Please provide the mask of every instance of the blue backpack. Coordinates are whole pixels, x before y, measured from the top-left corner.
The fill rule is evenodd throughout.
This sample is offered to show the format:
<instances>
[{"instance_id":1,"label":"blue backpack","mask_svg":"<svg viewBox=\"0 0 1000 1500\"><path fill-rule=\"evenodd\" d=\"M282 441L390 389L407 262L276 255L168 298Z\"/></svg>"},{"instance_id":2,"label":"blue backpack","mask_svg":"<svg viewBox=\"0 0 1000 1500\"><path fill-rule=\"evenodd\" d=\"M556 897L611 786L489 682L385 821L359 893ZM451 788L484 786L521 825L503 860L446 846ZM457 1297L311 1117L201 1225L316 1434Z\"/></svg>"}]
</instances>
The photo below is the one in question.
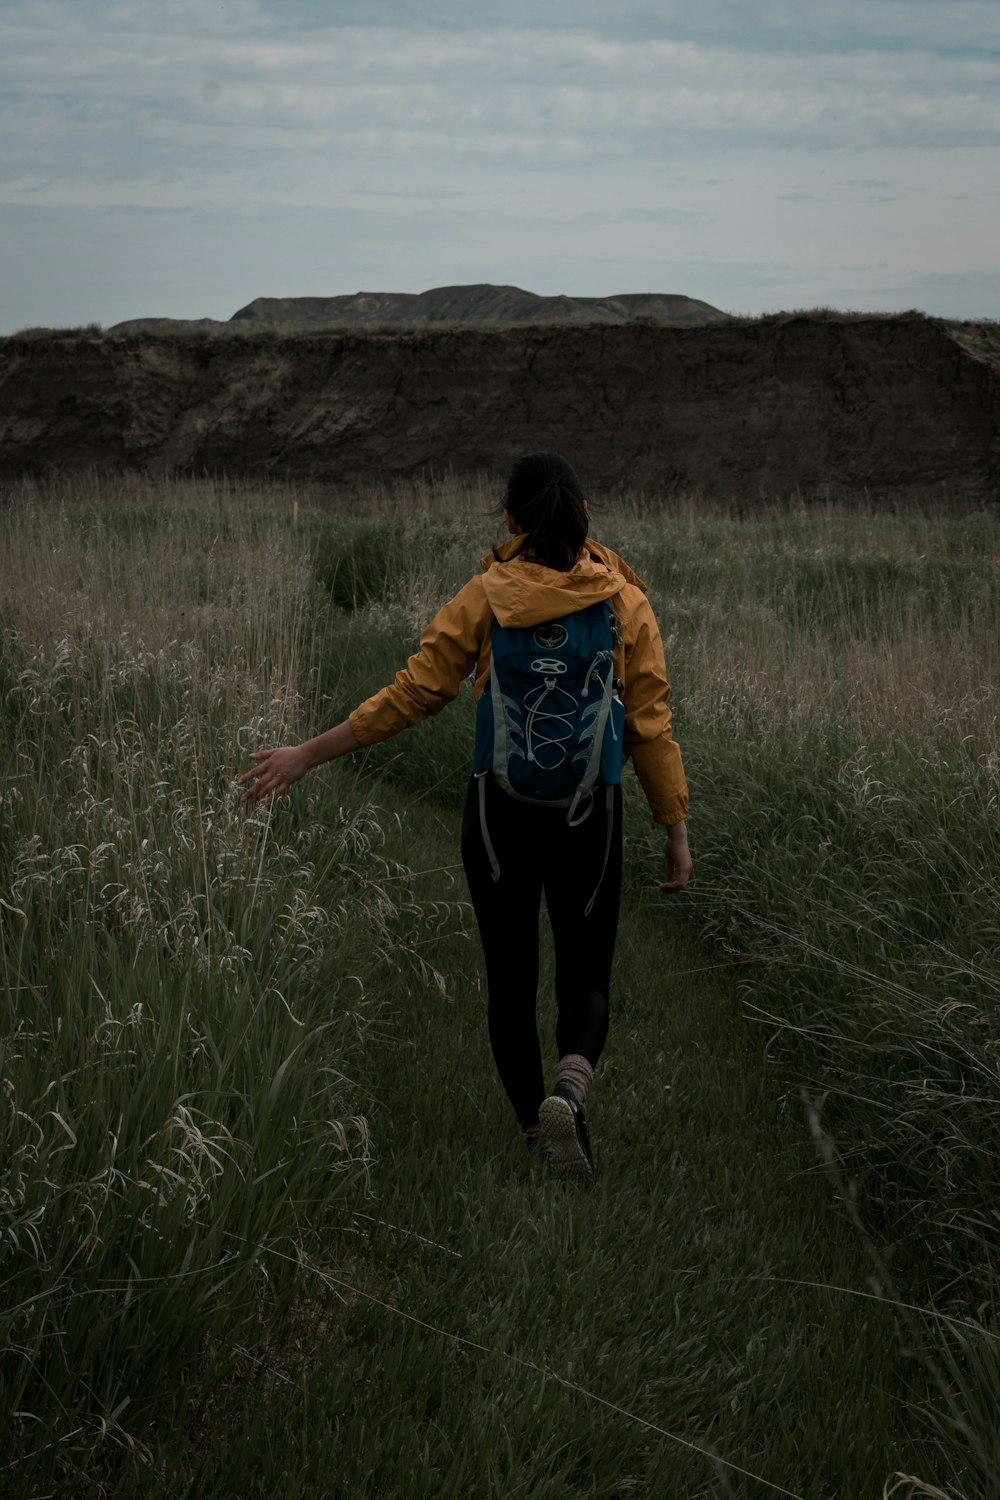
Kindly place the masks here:
<instances>
[{"instance_id":1,"label":"blue backpack","mask_svg":"<svg viewBox=\"0 0 1000 1500\"><path fill-rule=\"evenodd\" d=\"M481 778L491 771L499 785L511 796L526 803L567 808L567 823L582 821L589 812L595 785L616 786L621 778L624 712L614 673L613 651L619 635L611 600L604 600L571 614L529 627L504 627L494 618L491 630L491 667L489 683L477 703L474 775Z\"/></svg>"}]
</instances>

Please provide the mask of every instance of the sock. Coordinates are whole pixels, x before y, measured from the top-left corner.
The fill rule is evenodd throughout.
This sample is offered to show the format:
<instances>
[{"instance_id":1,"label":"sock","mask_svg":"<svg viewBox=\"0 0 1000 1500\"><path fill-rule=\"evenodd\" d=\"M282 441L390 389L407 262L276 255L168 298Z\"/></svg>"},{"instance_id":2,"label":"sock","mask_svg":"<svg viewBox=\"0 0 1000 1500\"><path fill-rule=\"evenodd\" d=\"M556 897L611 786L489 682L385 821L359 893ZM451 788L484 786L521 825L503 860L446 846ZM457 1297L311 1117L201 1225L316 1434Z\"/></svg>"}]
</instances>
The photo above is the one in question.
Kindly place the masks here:
<instances>
[{"instance_id":1,"label":"sock","mask_svg":"<svg viewBox=\"0 0 1000 1500\"><path fill-rule=\"evenodd\" d=\"M533 1150L539 1145L542 1139L542 1127L538 1121L530 1123L522 1123L520 1128L522 1137L528 1150Z\"/></svg>"},{"instance_id":2,"label":"sock","mask_svg":"<svg viewBox=\"0 0 1000 1500\"><path fill-rule=\"evenodd\" d=\"M565 1082L569 1084L578 1102L583 1105L594 1076L593 1067L582 1054L568 1054L559 1060L554 1073L554 1084Z\"/></svg>"}]
</instances>

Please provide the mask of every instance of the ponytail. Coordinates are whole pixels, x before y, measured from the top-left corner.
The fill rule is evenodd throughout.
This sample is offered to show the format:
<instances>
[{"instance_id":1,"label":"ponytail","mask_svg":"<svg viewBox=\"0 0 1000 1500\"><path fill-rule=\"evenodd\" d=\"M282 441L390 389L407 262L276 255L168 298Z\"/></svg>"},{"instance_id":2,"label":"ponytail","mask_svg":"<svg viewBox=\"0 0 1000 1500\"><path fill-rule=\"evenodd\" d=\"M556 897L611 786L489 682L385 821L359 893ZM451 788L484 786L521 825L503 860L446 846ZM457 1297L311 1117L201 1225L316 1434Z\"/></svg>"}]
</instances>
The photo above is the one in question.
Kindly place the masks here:
<instances>
[{"instance_id":1,"label":"ponytail","mask_svg":"<svg viewBox=\"0 0 1000 1500\"><path fill-rule=\"evenodd\" d=\"M568 571L574 564L588 533L588 516L580 484L572 467L560 454L541 451L518 459L511 470L503 505L512 515L522 533L518 554L558 571Z\"/></svg>"}]
</instances>

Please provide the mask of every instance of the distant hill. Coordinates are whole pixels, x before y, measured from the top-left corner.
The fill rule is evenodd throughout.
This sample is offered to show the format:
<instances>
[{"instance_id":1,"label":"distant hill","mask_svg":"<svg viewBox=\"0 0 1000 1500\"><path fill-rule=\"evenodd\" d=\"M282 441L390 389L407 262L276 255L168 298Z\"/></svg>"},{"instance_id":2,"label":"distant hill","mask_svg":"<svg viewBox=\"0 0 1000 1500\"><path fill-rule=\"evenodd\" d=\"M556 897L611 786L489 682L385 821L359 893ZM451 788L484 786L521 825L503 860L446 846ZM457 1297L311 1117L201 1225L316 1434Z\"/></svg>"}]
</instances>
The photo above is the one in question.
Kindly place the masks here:
<instances>
[{"instance_id":1,"label":"distant hill","mask_svg":"<svg viewBox=\"0 0 1000 1500\"><path fill-rule=\"evenodd\" d=\"M175 319L167 317L150 317L123 321L107 329L107 333L126 334L151 333L156 334L187 333L206 333L218 330L226 330L229 326L228 321L205 318L197 319Z\"/></svg>"},{"instance_id":2,"label":"distant hill","mask_svg":"<svg viewBox=\"0 0 1000 1500\"><path fill-rule=\"evenodd\" d=\"M727 321L727 315L703 302L680 295L641 293L601 298L543 297L515 287L475 284L432 289L419 294L366 292L327 298L259 298L234 314L231 321L270 326L354 326L367 324L452 322L482 324L511 323L619 324L640 321L677 324L700 324Z\"/></svg>"},{"instance_id":3,"label":"distant hill","mask_svg":"<svg viewBox=\"0 0 1000 1500\"><path fill-rule=\"evenodd\" d=\"M108 330L112 334L231 331L234 324L242 330L281 328L285 330L452 323L475 325L549 323L573 325L641 323L671 325L703 325L729 321L728 315L700 300L672 294L632 293L603 298L543 297L515 287L477 284L432 289L418 294L378 292L365 292L329 297L259 298L237 311L230 320L149 318L127 320Z\"/></svg>"}]
</instances>

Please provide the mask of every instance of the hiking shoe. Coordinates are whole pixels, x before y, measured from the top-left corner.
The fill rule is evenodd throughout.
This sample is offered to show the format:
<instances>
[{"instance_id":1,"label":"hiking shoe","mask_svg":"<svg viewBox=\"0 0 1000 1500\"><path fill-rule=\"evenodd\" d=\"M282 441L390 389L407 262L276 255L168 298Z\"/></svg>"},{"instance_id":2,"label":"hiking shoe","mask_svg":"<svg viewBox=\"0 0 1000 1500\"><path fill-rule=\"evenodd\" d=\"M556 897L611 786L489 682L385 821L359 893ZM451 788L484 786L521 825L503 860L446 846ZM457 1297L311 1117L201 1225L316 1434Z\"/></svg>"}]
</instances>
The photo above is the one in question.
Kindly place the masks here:
<instances>
[{"instance_id":1,"label":"hiking shoe","mask_svg":"<svg viewBox=\"0 0 1000 1500\"><path fill-rule=\"evenodd\" d=\"M584 1111L567 1081L556 1084L551 1095L544 1100L539 1110L544 1155L554 1175L564 1180L591 1184L594 1176L593 1158Z\"/></svg>"}]
</instances>

